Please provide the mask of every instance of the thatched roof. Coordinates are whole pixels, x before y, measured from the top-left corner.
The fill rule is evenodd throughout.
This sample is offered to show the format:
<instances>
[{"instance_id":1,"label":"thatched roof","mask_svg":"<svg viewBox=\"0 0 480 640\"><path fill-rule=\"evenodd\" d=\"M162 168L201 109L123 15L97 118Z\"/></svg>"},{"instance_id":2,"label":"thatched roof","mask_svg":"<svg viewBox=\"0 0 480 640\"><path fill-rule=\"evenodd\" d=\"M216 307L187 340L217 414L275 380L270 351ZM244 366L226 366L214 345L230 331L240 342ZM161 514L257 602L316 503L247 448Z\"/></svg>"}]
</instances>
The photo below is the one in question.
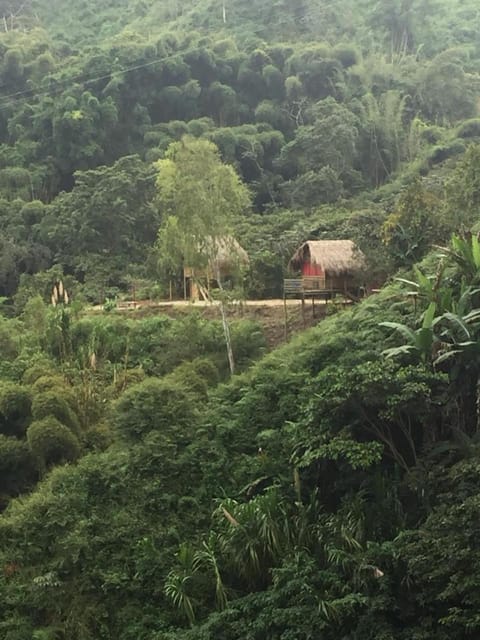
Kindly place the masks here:
<instances>
[{"instance_id":1,"label":"thatched roof","mask_svg":"<svg viewBox=\"0 0 480 640\"><path fill-rule=\"evenodd\" d=\"M225 236L223 237L208 238L203 239L199 248L199 253L204 255L209 258L209 267L214 273L218 267L222 273L229 273L229 271L234 271L240 267L248 266L249 262L248 254L233 236ZM185 265L185 269L189 270L192 265ZM201 269L194 270L198 273Z\"/></svg>"},{"instance_id":2,"label":"thatched roof","mask_svg":"<svg viewBox=\"0 0 480 640\"><path fill-rule=\"evenodd\" d=\"M232 266L247 266L249 263L249 258L247 253L234 237L229 236L220 238L216 238L215 241L216 256L212 262L218 265L221 269Z\"/></svg>"},{"instance_id":3,"label":"thatched roof","mask_svg":"<svg viewBox=\"0 0 480 640\"><path fill-rule=\"evenodd\" d=\"M300 268L302 264L308 262L321 266L325 272L334 275L356 272L363 269L365 265L365 257L352 240L317 240L315 241L308 241L302 244L291 259L290 264L294 268Z\"/></svg>"}]
</instances>

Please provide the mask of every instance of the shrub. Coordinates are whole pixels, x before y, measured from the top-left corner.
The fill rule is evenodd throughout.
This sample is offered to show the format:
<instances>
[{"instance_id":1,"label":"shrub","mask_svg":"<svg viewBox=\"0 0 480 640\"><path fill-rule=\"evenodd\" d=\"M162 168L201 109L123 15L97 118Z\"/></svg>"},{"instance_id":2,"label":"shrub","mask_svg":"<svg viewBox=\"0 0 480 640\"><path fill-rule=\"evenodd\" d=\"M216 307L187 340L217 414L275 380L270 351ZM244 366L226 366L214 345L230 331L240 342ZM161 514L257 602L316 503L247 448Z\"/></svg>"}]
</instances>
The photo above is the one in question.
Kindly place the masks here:
<instances>
[{"instance_id":1,"label":"shrub","mask_svg":"<svg viewBox=\"0 0 480 640\"><path fill-rule=\"evenodd\" d=\"M29 487L34 481L36 476L34 460L26 442L12 437L8 437L0 434L0 496L8 496L16 495ZM0 497L0 509L3 501Z\"/></svg>"},{"instance_id":2,"label":"shrub","mask_svg":"<svg viewBox=\"0 0 480 640\"><path fill-rule=\"evenodd\" d=\"M353 45L345 44L339 44L334 47L333 52L333 56L341 63L344 68L348 68L353 66L359 62L360 56L358 51Z\"/></svg>"},{"instance_id":3,"label":"shrub","mask_svg":"<svg viewBox=\"0 0 480 640\"><path fill-rule=\"evenodd\" d=\"M192 397L181 385L172 381L150 378L128 389L116 403L114 415L114 425L121 437L130 441L138 441L151 431L157 430L173 440L178 441L187 439L195 420L195 410L192 406Z\"/></svg>"},{"instance_id":4,"label":"shrub","mask_svg":"<svg viewBox=\"0 0 480 640\"><path fill-rule=\"evenodd\" d=\"M266 341L261 326L257 323L251 320L240 320L232 324L231 330L232 334L232 345L235 356L237 368L242 369L248 367L252 362L263 354L266 348Z\"/></svg>"},{"instance_id":5,"label":"shrub","mask_svg":"<svg viewBox=\"0 0 480 640\"><path fill-rule=\"evenodd\" d=\"M32 386L32 391L35 399L37 395L52 391L56 392L56 394L61 396L73 411L75 412L77 407L77 402L74 390L61 375L55 374L50 375L45 375L38 378Z\"/></svg>"},{"instance_id":6,"label":"shrub","mask_svg":"<svg viewBox=\"0 0 480 640\"><path fill-rule=\"evenodd\" d=\"M4 382L0 384L0 434L22 437L25 432L31 417L31 397L29 391L20 385L8 382Z\"/></svg>"},{"instance_id":7,"label":"shrub","mask_svg":"<svg viewBox=\"0 0 480 640\"><path fill-rule=\"evenodd\" d=\"M39 394L34 397L32 405L32 415L35 420L40 420L48 417L53 416L74 433L78 435L80 431L80 427L78 418L72 410L67 400L62 394L62 390L51 390Z\"/></svg>"},{"instance_id":8,"label":"shrub","mask_svg":"<svg viewBox=\"0 0 480 640\"><path fill-rule=\"evenodd\" d=\"M105 391L107 397L118 398L126 388L142 382L145 378L145 371L140 367L130 369L118 368L113 375L114 379L112 384L107 387Z\"/></svg>"},{"instance_id":9,"label":"shrub","mask_svg":"<svg viewBox=\"0 0 480 640\"><path fill-rule=\"evenodd\" d=\"M208 394L208 386L205 380L189 366L190 363L185 363L185 366L180 366L169 375L167 379L178 386L188 390L188 391L199 399L207 400Z\"/></svg>"},{"instance_id":10,"label":"shrub","mask_svg":"<svg viewBox=\"0 0 480 640\"><path fill-rule=\"evenodd\" d=\"M41 377L49 377L54 375L54 366L49 360L45 359L41 359L34 364L28 367L25 371L22 378L23 383L27 385L32 385L35 381Z\"/></svg>"},{"instance_id":11,"label":"shrub","mask_svg":"<svg viewBox=\"0 0 480 640\"><path fill-rule=\"evenodd\" d=\"M475 119L470 119L464 122L458 127L457 132L457 137L463 139L480 137L480 118L473 118Z\"/></svg>"},{"instance_id":12,"label":"shrub","mask_svg":"<svg viewBox=\"0 0 480 640\"><path fill-rule=\"evenodd\" d=\"M198 357L193 360L190 365L197 375L201 376L205 380L209 386L214 386L219 383L220 379L219 373L218 369L212 361L207 358Z\"/></svg>"},{"instance_id":13,"label":"shrub","mask_svg":"<svg viewBox=\"0 0 480 640\"><path fill-rule=\"evenodd\" d=\"M44 419L32 422L27 431L27 439L30 450L36 460L40 471L44 472L50 465L73 461L77 459L80 453L80 444L77 438L66 426L62 424L52 415Z\"/></svg>"},{"instance_id":14,"label":"shrub","mask_svg":"<svg viewBox=\"0 0 480 640\"><path fill-rule=\"evenodd\" d=\"M35 393L42 393L63 387L66 385L66 381L61 375L55 374L49 374L47 375L39 375L33 383L32 388Z\"/></svg>"},{"instance_id":15,"label":"shrub","mask_svg":"<svg viewBox=\"0 0 480 640\"><path fill-rule=\"evenodd\" d=\"M113 435L111 430L108 425L101 423L89 429L85 432L83 439L83 446L89 451L93 451L97 452L106 450L113 442Z\"/></svg>"},{"instance_id":16,"label":"shrub","mask_svg":"<svg viewBox=\"0 0 480 640\"><path fill-rule=\"evenodd\" d=\"M208 359L199 357L190 362L183 363L176 368L169 377L173 381L200 397L206 398L208 395L208 387L219 383L219 372L217 367Z\"/></svg>"},{"instance_id":17,"label":"shrub","mask_svg":"<svg viewBox=\"0 0 480 640\"><path fill-rule=\"evenodd\" d=\"M18 346L16 336L12 331L12 324L0 317L0 350L3 359L12 360L18 355Z\"/></svg>"},{"instance_id":18,"label":"shrub","mask_svg":"<svg viewBox=\"0 0 480 640\"><path fill-rule=\"evenodd\" d=\"M438 164L446 160L462 153L465 151L465 144L460 140L455 140L448 144L435 146L430 152L428 156L428 159L431 166Z\"/></svg>"}]
</instances>

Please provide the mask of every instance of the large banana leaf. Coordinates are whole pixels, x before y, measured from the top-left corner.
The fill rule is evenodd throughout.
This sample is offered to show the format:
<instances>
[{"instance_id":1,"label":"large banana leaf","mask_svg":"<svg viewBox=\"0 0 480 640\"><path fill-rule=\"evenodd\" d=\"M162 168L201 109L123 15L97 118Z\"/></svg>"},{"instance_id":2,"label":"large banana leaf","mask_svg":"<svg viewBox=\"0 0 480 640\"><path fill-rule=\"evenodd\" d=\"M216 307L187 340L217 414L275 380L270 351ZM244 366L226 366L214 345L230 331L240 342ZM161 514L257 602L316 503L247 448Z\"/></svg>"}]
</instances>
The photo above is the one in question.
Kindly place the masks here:
<instances>
[{"instance_id":1,"label":"large banana leaf","mask_svg":"<svg viewBox=\"0 0 480 640\"><path fill-rule=\"evenodd\" d=\"M400 323L392 322L383 322L379 325L396 330L404 336L410 342L412 346L415 346L416 340L415 332L406 325Z\"/></svg>"}]
</instances>

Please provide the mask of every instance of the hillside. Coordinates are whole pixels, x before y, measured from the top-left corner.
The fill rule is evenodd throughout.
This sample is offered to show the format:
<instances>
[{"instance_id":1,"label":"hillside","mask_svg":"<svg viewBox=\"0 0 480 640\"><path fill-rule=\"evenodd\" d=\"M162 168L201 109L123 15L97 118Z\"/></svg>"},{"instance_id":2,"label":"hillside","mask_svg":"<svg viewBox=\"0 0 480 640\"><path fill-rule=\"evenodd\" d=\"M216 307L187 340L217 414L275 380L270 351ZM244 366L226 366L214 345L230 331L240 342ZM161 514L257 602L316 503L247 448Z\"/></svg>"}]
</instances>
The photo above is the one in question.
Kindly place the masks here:
<instances>
[{"instance_id":1,"label":"hillside","mask_svg":"<svg viewBox=\"0 0 480 640\"><path fill-rule=\"evenodd\" d=\"M479 19L475 3L410 0L399 9L388 3L246 2L225 3L225 23L222 5L205 2L108 2L98 6L84 0L63 11L61 2L36 1L31 3L4 3L4 32L1 36L0 187L3 266L0 271L0 295L13 296L22 274L33 274L56 265L77 281L81 295L91 302L127 289L129 279L157 279L151 253L162 214L155 201L153 161L162 158L169 145L187 135L215 142L224 161L233 165L252 193L252 213L235 224L253 258L251 295L278 295L279 277L296 242L313 233L362 235L355 218L360 209L378 232L360 247L370 254L373 269L382 278L394 268L383 250L379 229L394 207L396 194L419 174L433 177L425 180L426 189L442 196L443 163L458 159L470 142L478 141ZM287 231L290 235L283 247L277 239ZM277 280L262 287L265 277ZM106 229L115 230L109 240ZM271 232L276 242L267 241Z\"/></svg>"},{"instance_id":2,"label":"hillside","mask_svg":"<svg viewBox=\"0 0 480 640\"><path fill-rule=\"evenodd\" d=\"M11 640L463 640L480 636L478 501L480 482L480 10L474 0L360 0L196 0L79 0L0 0L0 639ZM289 301L286 341L282 278L296 274L291 255L305 239L353 240L361 251L354 286L378 291L353 305L316 304L320 318L302 320L300 301ZM188 282L211 292L212 305L184 302ZM144 308L122 310L119 300L146 300ZM353 277L339 258L331 268L338 277Z\"/></svg>"},{"instance_id":3,"label":"hillside","mask_svg":"<svg viewBox=\"0 0 480 640\"><path fill-rule=\"evenodd\" d=\"M50 330L42 337L37 323L28 341L56 339L36 361L11 360L10 379L22 371L22 382L1 383L2 428L16 435L2 438L2 486L15 494L21 481L31 484L39 461L51 469L30 495L12 501L0 519L2 616L0 628L5 638L119 638L178 639L308 638L320 628L325 638L372 638L372 628L386 638L465 638L465 628L476 630L477 567L476 503L478 492L477 402L479 261L463 262L469 246L478 254L478 240L456 240L446 269L433 292L423 288L416 311L405 287L395 284L353 309L329 319L269 355L229 383L218 386L218 332L200 319L135 321L129 330L122 319L77 320L66 333L72 352L54 357L59 335ZM239 357L253 351L253 326L238 327L234 348ZM421 275L438 273L438 258L433 256L416 276L425 288ZM94 337L95 367L86 355ZM111 378L114 359L120 357L116 377Z\"/></svg>"}]
</instances>

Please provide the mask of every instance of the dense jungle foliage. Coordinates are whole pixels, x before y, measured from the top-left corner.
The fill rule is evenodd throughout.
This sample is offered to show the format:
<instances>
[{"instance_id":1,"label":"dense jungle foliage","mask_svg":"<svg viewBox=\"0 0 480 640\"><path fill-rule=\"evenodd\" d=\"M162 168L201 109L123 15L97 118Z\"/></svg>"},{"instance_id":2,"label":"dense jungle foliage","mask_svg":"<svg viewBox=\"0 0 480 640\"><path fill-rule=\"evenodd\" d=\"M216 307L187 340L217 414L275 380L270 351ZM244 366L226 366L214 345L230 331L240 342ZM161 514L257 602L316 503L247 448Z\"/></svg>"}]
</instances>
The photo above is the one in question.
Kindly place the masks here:
<instances>
[{"instance_id":1,"label":"dense jungle foliage","mask_svg":"<svg viewBox=\"0 0 480 640\"><path fill-rule=\"evenodd\" d=\"M480 335L480 10L474 0L254 0L104 0L78 0L0 0L0 638L7 640L457 640L479 637ZM293 249L306 238L352 238L367 256L369 284L386 286L347 311L334 307L321 324L268 353L260 325L250 320L205 320L197 310L174 317L116 313L116 296L156 299L181 292L181 256L195 257L200 237L234 234L251 255L243 286L248 297L277 296ZM237 291L217 292L223 311ZM235 376L225 345L226 338L235 359Z\"/></svg>"},{"instance_id":2,"label":"dense jungle foliage","mask_svg":"<svg viewBox=\"0 0 480 640\"><path fill-rule=\"evenodd\" d=\"M250 296L279 295L279 279L296 243L307 235L356 235L380 279L400 261L385 251L379 229L395 208L396 195L418 175L423 175L428 199L443 198L442 179L444 162L458 158L480 135L478 114L480 18L476 1L419 0L383 1L322 0L213 2L164 0L111 0L98 7L90 0L82 0L65 10L62 0L2 0L3 31L0 36L0 216L1 236L0 295L13 296L22 277L58 266L77 281L85 300L98 302L131 288L132 280L157 279L151 249L163 214L155 198L153 162L161 158L169 145L187 135L215 142L224 161L234 165L253 196L250 216L237 221L237 234L251 255ZM395 225L395 243L405 244L412 261L419 258L415 223Z\"/></svg>"}]
</instances>

